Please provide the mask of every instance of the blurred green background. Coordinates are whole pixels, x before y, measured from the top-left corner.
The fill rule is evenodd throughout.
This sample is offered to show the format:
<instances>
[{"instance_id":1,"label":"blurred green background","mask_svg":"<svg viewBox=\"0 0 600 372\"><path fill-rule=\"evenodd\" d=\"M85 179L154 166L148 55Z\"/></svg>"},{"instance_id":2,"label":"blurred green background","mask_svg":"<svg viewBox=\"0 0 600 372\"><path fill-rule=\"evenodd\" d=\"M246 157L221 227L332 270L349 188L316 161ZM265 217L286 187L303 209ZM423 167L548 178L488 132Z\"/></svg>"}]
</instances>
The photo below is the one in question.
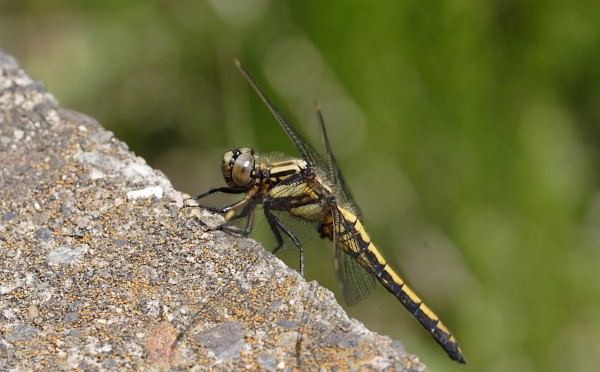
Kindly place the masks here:
<instances>
[{"instance_id":1,"label":"blurred green background","mask_svg":"<svg viewBox=\"0 0 600 372\"><path fill-rule=\"evenodd\" d=\"M85 2L20 0L0 2L0 48L15 56L32 77L43 81L64 106L92 115L150 163L167 174L178 190L194 194L222 184L219 164L223 151L233 146L251 146L261 153L275 151L295 155L292 146L231 63L234 56L240 57L274 102L312 143L319 144L313 102L320 101L334 151L364 215L364 222L376 245L457 336L469 364L455 365L394 298L382 289L348 312L374 330L401 340L434 371L533 371L596 370L600 364L600 124L600 1L397 2L387 1L302 2L257 0ZM306 278L337 290L330 260L331 246L315 238L307 250ZM296 268L295 253L283 252L288 263Z\"/></svg>"}]
</instances>

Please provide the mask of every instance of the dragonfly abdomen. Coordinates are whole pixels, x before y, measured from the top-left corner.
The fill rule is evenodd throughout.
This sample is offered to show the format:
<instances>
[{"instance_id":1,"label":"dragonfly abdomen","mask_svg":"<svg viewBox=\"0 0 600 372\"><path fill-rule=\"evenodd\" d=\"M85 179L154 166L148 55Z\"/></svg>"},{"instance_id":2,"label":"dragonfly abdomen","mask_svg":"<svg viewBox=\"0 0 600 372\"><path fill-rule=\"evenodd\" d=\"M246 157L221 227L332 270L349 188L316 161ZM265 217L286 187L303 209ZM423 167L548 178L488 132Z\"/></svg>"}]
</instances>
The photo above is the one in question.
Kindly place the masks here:
<instances>
[{"instance_id":1,"label":"dragonfly abdomen","mask_svg":"<svg viewBox=\"0 0 600 372\"><path fill-rule=\"evenodd\" d=\"M395 296L417 319L421 324L446 351L451 358L459 362L464 363L464 359L461 351L455 338L437 316L391 268L386 264L383 268L381 274L377 276L379 281L383 284L385 288Z\"/></svg>"},{"instance_id":2,"label":"dragonfly abdomen","mask_svg":"<svg viewBox=\"0 0 600 372\"><path fill-rule=\"evenodd\" d=\"M387 263L383 257L371 241L362 224L356 215L347 209L340 207L340 215L345 221L344 225L351 231L339 231L339 242L347 254L354 256L361 265L373 273L381 284L400 301L405 308L409 311L444 349L453 360L464 363L464 359L458 345L457 341L435 313L425 305L421 299Z\"/></svg>"}]
</instances>

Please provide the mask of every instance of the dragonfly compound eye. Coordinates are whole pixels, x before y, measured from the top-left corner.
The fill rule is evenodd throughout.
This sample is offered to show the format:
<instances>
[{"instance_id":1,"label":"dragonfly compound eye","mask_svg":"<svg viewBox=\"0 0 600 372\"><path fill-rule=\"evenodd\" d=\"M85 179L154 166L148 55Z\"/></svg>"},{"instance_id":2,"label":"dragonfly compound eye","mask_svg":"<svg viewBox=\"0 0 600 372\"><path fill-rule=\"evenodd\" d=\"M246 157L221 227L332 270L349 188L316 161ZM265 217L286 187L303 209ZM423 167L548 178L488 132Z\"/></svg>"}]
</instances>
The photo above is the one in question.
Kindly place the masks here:
<instances>
[{"instance_id":1,"label":"dragonfly compound eye","mask_svg":"<svg viewBox=\"0 0 600 372\"><path fill-rule=\"evenodd\" d=\"M235 187L241 187L246 186L252 181L252 174L255 164L255 159L253 150L248 148L244 148L226 152L223 158L222 169L224 178L229 185Z\"/></svg>"}]
</instances>

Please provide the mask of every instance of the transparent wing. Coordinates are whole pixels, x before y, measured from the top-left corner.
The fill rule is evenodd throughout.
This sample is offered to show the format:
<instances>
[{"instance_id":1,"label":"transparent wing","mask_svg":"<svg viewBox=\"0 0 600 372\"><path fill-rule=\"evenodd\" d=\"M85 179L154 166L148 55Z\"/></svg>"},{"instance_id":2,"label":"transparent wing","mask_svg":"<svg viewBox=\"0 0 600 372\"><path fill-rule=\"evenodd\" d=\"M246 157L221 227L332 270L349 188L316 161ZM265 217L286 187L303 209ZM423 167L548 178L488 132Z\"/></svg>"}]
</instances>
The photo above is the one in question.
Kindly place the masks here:
<instances>
[{"instance_id":1,"label":"transparent wing","mask_svg":"<svg viewBox=\"0 0 600 372\"><path fill-rule=\"evenodd\" d=\"M358 217L362 216L353 198L337 164L330 145L327 134L322 113L319 105L315 102L315 110L320 131L323 150L325 158L325 164L329 180L335 185L339 194L338 199L350 204L355 211Z\"/></svg>"},{"instance_id":2,"label":"transparent wing","mask_svg":"<svg viewBox=\"0 0 600 372\"><path fill-rule=\"evenodd\" d=\"M333 220L334 265L339 285L343 296L346 303L351 306L356 304L370 295L376 285L376 277L365 267L368 267L368 259L364 253L367 247L361 247L359 242L352 233L352 229L348 222L342 217L335 203L331 203L331 208Z\"/></svg>"},{"instance_id":3,"label":"transparent wing","mask_svg":"<svg viewBox=\"0 0 600 372\"><path fill-rule=\"evenodd\" d=\"M237 67L243 76L248 82L275 118L302 157L312 166L323 167L324 163L322 159L316 151L295 131L287 121L283 115L279 112L266 96L251 76L245 69L239 60L235 58L234 62Z\"/></svg>"}]
</instances>

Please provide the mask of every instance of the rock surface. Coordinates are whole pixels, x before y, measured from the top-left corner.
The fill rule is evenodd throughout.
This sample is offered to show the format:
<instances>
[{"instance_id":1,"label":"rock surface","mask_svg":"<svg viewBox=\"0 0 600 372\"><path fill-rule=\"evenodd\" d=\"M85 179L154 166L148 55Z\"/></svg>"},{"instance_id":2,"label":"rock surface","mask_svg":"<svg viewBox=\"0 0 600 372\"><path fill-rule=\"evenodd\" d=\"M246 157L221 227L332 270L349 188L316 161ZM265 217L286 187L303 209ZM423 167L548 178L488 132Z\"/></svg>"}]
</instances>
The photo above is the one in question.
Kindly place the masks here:
<instances>
[{"instance_id":1,"label":"rock surface","mask_svg":"<svg viewBox=\"0 0 600 372\"><path fill-rule=\"evenodd\" d=\"M55 99L45 91L42 84L29 78L12 57L0 53L0 370L59 369L97 369L300 370L426 370L416 357L407 354L400 343L368 331L362 324L347 317L329 291L305 280L252 240L235 238L220 232L206 232L206 225L216 226L222 219L196 208L183 208L185 196L174 190L166 177L129 151L127 147L90 117L59 107Z\"/></svg>"}]
</instances>

